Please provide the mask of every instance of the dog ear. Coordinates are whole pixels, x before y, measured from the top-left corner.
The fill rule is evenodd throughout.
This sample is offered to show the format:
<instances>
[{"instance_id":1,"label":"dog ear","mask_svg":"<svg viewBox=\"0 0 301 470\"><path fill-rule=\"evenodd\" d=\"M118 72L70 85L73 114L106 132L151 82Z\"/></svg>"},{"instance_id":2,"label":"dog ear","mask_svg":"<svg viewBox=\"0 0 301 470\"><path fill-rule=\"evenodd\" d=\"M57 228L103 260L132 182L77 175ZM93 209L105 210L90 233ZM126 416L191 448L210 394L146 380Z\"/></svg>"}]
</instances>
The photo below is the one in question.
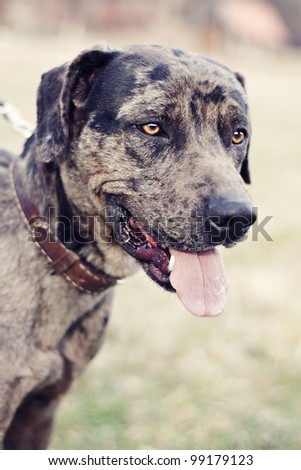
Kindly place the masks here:
<instances>
[{"instance_id":1,"label":"dog ear","mask_svg":"<svg viewBox=\"0 0 301 470\"><path fill-rule=\"evenodd\" d=\"M234 74L236 78L240 83L243 87L245 90L245 80L244 76L240 73L239 72L235 72Z\"/></svg>"},{"instance_id":2,"label":"dog ear","mask_svg":"<svg viewBox=\"0 0 301 470\"><path fill-rule=\"evenodd\" d=\"M250 184L251 182L249 167L248 160L249 146L248 144L247 152L245 157L243 161L240 173L245 183ZM239 72L235 72L235 76L236 78L243 87L245 90L245 80L244 76L240 73Z\"/></svg>"},{"instance_id":3,"label":"dog ear","mask_svg":"<svg viewBox=\"0 0 301 470\"><path fill-rule=\"evenodd\" d=\"M248 144L247 152L245 157L242 163L240 174L246 184L251 184L251 181L249 167L248 160L249 146Z\"/></svg>"},{"instance_id":4,"label":"dog ear","mask_svg":"<svg viewBox=\"0 0 301 470\"><path fill-rule=\"evenodd\" d=\"M74 131L73 124L80 121L80 116L83 111L85 104L92 86L96 79L101 69L112 57L115 54L106 47L97 47L83 52L72 62L50 71L44 74L38 90L37 109L37 120L36 139L37 159L42 162L48 163L63 155L67 148L70 136Z\"/></svg>"}]
</instances>

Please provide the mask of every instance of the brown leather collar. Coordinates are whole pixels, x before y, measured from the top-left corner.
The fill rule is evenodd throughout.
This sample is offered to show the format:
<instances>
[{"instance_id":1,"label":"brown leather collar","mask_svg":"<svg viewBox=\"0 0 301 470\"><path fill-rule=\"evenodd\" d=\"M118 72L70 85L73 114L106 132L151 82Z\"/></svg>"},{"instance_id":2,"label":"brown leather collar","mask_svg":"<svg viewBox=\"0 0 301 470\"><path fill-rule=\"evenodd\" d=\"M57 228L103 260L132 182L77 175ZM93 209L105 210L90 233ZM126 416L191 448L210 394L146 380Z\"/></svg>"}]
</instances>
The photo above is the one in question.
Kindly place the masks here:
<instances>
[{"instance_id":1,"label":"brown leather collar","mask_svg":"<svg viewBox=\"0 0 301 470\"><path fill-rule=\"evenodd\" d=\"M13 180L15 190L20 207L29 225L28 227L31 233L32 238L37 243L48 258L56 273L62 275L74 285L81 290L92 292L102 292L108 288L118 283L118 279L100 271L92 271L91 268L87 267L76 253L69 249L61 242L57 238L50 230L49 223L40 213L38 208L30 201L26 197L22 190L18 180L18 173L17 164L15 160L13 167Z\"/></svg>"}]
</instances>

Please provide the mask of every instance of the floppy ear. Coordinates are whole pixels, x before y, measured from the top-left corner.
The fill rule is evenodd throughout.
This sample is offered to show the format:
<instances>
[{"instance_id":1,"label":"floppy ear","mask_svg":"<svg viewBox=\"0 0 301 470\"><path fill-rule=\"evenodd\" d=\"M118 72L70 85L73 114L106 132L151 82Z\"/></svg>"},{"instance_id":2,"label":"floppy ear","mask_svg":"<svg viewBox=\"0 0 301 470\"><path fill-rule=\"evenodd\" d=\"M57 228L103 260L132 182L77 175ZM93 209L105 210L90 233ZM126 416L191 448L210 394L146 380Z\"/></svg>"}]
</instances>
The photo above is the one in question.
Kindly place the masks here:
<instances>
[{"instance_id":1,"label":"floppy ear","mask_svg":"<svg viewBox=\"0 0 301 470\"><path fill-rule=\"evenodd\" d=\"M75 129L76 121L79 125L81 115L83 111L91 88L96 79L101 68L113 57L114 53L106 47L95 47L95 48L82 52L74 61L52 70L44 74L38 90L37 109L37 120L36 139L37 159L41 162L48 163L65 154L68 145L69 139Z\"/></svg>"},{"instance_id":2,"label":"floppy ear","mask_svg":"<svg viewBox=\"0 0 301 470\"><path fill-rule=\"evenodd\" d=\"M245 80L244 76L240 73L238 72L236 72L234 73L236 78L240 83L243 87L245 90Z\"/></svg>"},{"instance_id":3,"label":"floppy ear","mask_svg":"<svg viewBox=\"0 0 301 470\"><path fill-rule=\"evenodd\" d=\"M246 184L251 184L251 181L249 167L248 160L249 146L248 144L247 152L242 164L241 171L240 169L240 174Z\"/></svg>"},{"instance_id":4,"label":"floppy ear","mask_svg":"<svg viewBox=\"0 0 301 470\"><path fill-rule=\"evenodd\" d=\"M243 161L240 173L245 183L250 184L251 182L250 174L249 170L248 157L249 150L249 146L248 144L247 152L245 157ZM236 78L243 87L245 90L245 79L243 75L237 72L235 72L235 76Z\"/></svg>"}]
</instances>

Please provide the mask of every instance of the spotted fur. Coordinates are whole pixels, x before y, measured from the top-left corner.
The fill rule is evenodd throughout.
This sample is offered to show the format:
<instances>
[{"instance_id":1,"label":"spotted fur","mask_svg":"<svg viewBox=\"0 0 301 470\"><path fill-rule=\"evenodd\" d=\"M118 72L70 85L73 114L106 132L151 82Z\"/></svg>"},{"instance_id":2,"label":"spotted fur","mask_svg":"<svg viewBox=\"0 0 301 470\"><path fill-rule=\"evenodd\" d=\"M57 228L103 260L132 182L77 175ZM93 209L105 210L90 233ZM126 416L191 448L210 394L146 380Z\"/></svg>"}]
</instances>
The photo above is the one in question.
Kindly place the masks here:
<instances>
[{"instance_id":1,"label":"spotted fur","mask_svg":"<svg viewBox=\"0 0 301 470\"><path fill-rule=\"evenodd\" d=\"M120 203L145 227L157 237L159 225L165 245L187 250L206 249L210 241L202 226L191 229L191 221L199 215L205 217L209 212L222 210L226 199L250 208L251 202L242 180L249 183L248 154L250 127L246 94L242 77L223 66L198 54L156 46L135 46L122 50L97 47L83 52L73 61L44 74L38 92L37 128L26 144L18 165L22 174L21 185L45 217L52 206L61 219L73 217L73 238L67 242L91 266L121 278L134 272L139 265L122 248L113 237L112 224L104 222L112 216ZM2 151L0 163L0 271L1 275L0 298L1 311L0 318L0 435L6 449L38 449L46 447L49 441L54 413L62 396L98 350L103 338L111 306L112 288L101 294L91 294L79 291L62 277L53 274L51 266L34 244L28 242L28 231L16 202L10 175L12 158ZM141 132L141 125L154 122L159 124L165 132L153 137ZM232 131L243 126L248 136L242 145L234 146L231 141ZM66 243L59 221L51 220L52 230ZM81 238L87 231L89 243L80 243Z\"/></svg>"}]
</instances>

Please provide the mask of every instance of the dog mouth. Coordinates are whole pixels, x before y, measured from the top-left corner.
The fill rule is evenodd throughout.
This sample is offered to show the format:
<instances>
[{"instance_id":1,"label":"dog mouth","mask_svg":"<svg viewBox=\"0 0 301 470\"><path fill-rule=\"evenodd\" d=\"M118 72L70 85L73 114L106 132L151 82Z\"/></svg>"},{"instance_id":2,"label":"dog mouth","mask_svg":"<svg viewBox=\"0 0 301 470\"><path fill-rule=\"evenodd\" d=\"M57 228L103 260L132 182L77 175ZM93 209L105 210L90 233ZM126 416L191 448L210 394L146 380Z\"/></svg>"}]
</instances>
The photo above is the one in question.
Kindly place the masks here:
<instances>
[{"instance_id":1,"label":"dog mouth","mask_svg":"<svg viewBox=\"0 0 301 470\"><path fill-rule=\"evenodd\" d=\"M119 206L118 211L118 215L115 219L113 229L115 238L125 251L139 261L143 268L150 277L159 284L166 289L172 291L174 290L170 283L171 266L173 259L167 247L160 245L126 209Z\"/></svg>"},{"instance_id":2,"label":"dog mouth","mask_svg":"<svg viewBox=\"0 0 301 470\"><path fill-rule=\"evenodd\" d=\"M135 258L141 265L146 273L159 285L169 291L176 292L179 299L188 311L198 316L215 316L222 312L226 303L228 284L221 256L215 247L204 250L191 252L160 244L152 235L147 232L142 224L134 218L128 210L118 205L113 224L113 230L115 239L127 253Z\"/></svg>"}]
</instances>

